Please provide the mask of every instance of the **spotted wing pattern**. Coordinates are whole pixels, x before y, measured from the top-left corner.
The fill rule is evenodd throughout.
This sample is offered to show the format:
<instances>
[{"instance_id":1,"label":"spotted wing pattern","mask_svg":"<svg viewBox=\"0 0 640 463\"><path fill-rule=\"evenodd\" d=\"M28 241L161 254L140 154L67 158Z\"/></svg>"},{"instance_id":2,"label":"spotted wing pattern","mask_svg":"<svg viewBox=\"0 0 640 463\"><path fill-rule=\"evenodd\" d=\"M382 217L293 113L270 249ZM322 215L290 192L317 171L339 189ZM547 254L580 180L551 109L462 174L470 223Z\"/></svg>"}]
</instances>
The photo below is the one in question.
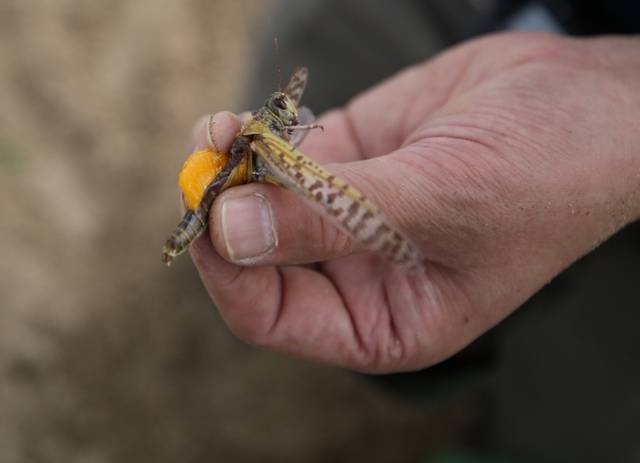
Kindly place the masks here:
<instances>
[{"instance_id":1,"label":"spotted wing pattern","mask_svg":"<svg viewBox=\"0 0 640 463\"><path fill-rule=\"evenodd\" d=\"M422 268L421 252L393 226L379 209L360 192L319 165L292 145L269 131L265 130L253 130L261 133L255 136L252 142L252 148L269 167L270 172L278 182L305 198L321 206L339 227L355 239L364 244L367 249L379 253L390 261L410 270Z\"/></svg>"},{"instance_id":2,"label":"spotted wing pattern","mask_svg":"<svg viewBox=\"0 0 640 463\"><path fill-rule=\"evenodd\" d=\"M308 78L308 71L306 67L300 67L294 72L288 82L283 91L292 101L297 108L300 102L306 86Z\"/></svg>"}]
</instances>

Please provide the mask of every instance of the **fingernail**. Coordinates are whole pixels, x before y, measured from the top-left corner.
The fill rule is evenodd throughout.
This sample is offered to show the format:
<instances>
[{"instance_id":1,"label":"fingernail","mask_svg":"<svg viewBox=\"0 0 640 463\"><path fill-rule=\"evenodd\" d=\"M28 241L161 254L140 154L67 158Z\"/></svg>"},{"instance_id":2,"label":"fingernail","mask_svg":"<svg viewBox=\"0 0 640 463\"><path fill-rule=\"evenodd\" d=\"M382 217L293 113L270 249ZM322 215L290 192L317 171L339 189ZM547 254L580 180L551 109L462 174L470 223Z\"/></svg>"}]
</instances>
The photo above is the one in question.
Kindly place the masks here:
<instances>
[{"instance_id":1,"label":"fingernail","mask_svg":"<svg viewBox=\"0 0 640 463\"><path fill-rule=\"evenodd\" d=\"M228 254L232 262L245 263L253 262L270 253L277 246L277 238L273 223L271 208L266 198L258 193L245 196L225 199L221 209L221 222L223 230L223 235Z\"/></svg>"}]
</instances>

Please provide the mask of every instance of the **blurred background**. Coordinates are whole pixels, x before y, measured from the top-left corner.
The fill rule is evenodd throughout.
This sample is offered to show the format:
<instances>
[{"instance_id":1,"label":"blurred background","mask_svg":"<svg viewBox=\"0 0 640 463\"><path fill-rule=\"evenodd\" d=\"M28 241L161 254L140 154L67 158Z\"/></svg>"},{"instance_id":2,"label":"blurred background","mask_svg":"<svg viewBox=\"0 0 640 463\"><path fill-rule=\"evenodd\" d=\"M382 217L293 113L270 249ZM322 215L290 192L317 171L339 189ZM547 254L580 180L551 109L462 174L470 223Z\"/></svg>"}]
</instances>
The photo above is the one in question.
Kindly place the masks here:
<instances>
[{"instance_id":1,"label":"blurred background","mask_svg":"<svg viewBox=\"0 0 640 463\"><path fill-rule=\"evenodd\" d=\"M529 308L448 362L421 373L374 378L285 358L246 346L229 334L205 292L189 259L183 256L169 270L160 263L160 247L178 220L176 181L193 124L202 114L227 109L238 111L258 106L278 82L272 38L278 35L283 76L298 64L311 67L311 80L305 103L317 112L342 103L363 88L466 37L505 27L571 31L577 18L563 10L529 8L529 2L468 0L396 3L389 9L384 2L207 0L172 2L110 0L97 2L0 0L0 238L3 242L0 263L0 462L10 462L299 462L344 461L403 462L462 461L461 450L491 454L497 441L521 443L520 452L539 441L539 425L572 427L570 402L575 388L594 383L588 374L558 389L562 367L575 362L586 372L594 366L577 360L583 344L575 342L570 353L556 361L552 379L530 394L536 377L528 367L551 362L574 318L554 312L545 297L536 300L557 318L531 317ZM590 288L596 288L599 274L591 260L573 272L592 277ZM570 274L552 285L550 299L572 282ZM602 391L597 387L572 407L579 409ZM553 461L554 450L538 451L539 461ZM613 259L610 272L634 271ZM610 408L597 402L598 419ZM533 326L544 340L518 326ZM496 356L496 345L507 346L506 355ZM536 347L536 354L527 356L527 345ZM556 401L540 400L552 391ZM550 21L550 11L565 22Z\"/></svg>"},{"instance_id":2,"label":"blurred background","mask_svg":"<svg viewBox=\"0 0 640 463\"><path fill-rule=\"evenodd\" d=\"M230 336L208 298L188 257L179 258L169 270L160 263L160 247L178 220L176 182L192 125L201 114L224 109L242 110L254 77L248 73L257 51L260 26L270 19L270 2L243 0L157 2L152 0L85 2L73 0L40 1L2 0L0 4L0 193L2 256L0 260L0 462L46 462L363 461L413 461L446 444L442 436L468 425L469 413L459 402L428 404L418 409L368 379L347 372L299 362L248 347ZM272 90L278 79L273 65L267 86ZM268 39L269 59L273 56L272 39Z\"/></svg>"}]
</instances>

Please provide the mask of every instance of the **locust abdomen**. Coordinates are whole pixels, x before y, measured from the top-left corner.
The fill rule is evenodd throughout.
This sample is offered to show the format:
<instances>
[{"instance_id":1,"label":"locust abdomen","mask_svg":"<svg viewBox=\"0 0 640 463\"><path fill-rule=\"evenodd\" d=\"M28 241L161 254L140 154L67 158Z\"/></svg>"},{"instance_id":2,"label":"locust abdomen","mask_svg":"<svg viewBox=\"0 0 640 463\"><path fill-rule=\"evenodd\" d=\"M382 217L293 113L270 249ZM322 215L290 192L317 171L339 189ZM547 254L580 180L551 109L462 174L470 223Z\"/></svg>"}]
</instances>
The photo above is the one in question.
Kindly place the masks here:
<instances>
[{"instance_id":1,"label":"locust abdomen","mask_svg":"<svg viewBox=\"0 0 640 463\"><path fill-rule=\"evenodd\" d=\"M189 244L195 240L206 228L207 214L199 210L193 211L188 209L183 218L175 230L168 239L163 247L162 254L162 260L166 265L170 265L173 259L178 255L185 251Z\"/></svg>"},{"instance_id":2,"label":"locust abdomen","mask_svg":"<svg viewBox=\"0 0 640 463\"><path fill-rule=\"evenodd\" d=\"M195 150L185 161L179 175L179 184L186 211L181 221L164 245L162 253L162 261L168 265L178 255L185 251L190 244L206 229L210 207L218 193L231 186L246 183L251 169L250 157L245 158L242 162L230 171L231 167L227 166L231 155L212 149ZM220 185L212 190L211 185Z\"/></svg>"}]
</instances>

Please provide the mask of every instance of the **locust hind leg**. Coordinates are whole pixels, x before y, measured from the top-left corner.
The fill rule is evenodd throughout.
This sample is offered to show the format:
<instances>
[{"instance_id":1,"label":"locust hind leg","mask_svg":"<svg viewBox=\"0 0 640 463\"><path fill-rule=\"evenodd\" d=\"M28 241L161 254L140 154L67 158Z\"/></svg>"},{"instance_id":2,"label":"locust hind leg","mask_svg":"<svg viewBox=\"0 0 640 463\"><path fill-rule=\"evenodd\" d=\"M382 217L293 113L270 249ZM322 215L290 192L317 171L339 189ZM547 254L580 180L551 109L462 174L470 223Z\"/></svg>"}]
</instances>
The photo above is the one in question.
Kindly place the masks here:
<instances>
[{"instance_id":1,"label":"locust hind leg","mask_svg":"<svg viewBox=\"0 0 640 463\"><path fill-rule=\"evenodd\" d=\"M250 152L249 139L244 136L238 136L234 142L230 151L231 158L205 190L201 202L197 209L187 211L175 230L167 240L162 251L162 260L168 267L174 258L186 250L190 243L203 233L207 227L209 212L214 200L227 186L234 170L244 159L250 159ZM241 183L238 179L235 183Z\"/></svg>"},{"instance_id":2,"label":"locust hind leg","mask_svg":"<svg viewBox=\"0 0 640 463\"><path fill-rule=\"evenodd\" d=\"M208 212L215 199L227 186L233 186L227 183L233 179L233 185L241 183L245 183L248 181L247 174L243 175L242 178L231 178L234 170L239 166L242 161L251 159L250 139L246 136L240 135L234 141L229 152L230 158L225 166L205 190L199 208L204 208ZM247 172L252 171L249 165Z\"/></svg>"}]
</instances>

